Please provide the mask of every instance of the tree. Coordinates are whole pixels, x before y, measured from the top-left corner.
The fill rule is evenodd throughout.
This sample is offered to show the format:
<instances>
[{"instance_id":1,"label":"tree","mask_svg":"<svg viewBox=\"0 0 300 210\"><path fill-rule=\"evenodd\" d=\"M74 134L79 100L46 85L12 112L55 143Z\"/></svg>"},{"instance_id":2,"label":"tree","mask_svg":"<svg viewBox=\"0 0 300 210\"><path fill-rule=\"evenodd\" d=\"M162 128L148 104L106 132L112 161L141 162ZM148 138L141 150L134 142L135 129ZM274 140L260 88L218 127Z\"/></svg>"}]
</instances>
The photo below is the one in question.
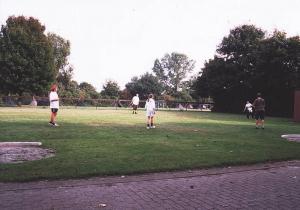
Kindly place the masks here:
<instances>
[{"instance_id":1,"label":"tree","mask_svg":"<svg viewBox=\"0 0 300 210\"><path fill-rule=\"evenodd\" d=\"M143 75L139 77L133 77L130 82L125 85L127 90L130 92L131 96L133 96L138 93L142 99L147 99L148 95L151 93L155 95L160 95L163 90L163 88L159 81L158 82L158 78L147 72Z\"/></svg>"},{"instance_id":2,"label":"tree","mask_svg":"<svg viewBox=\"0 0 300 210\"><path fill-rule=\"evenodd\" d=\"M103 98L108 98L115 99L119 97L120 89L120 88L117 82L110 80L108 80L103 86L103 90L101 92L101 96L105 97Z\"/></svg>"},{"instance_id":3,"label":"tree","mask_svg":"<svg viewBox=\"0 0 300 210\"><path fill-rule=\"evenodd\" d=\"M70 54L70 41L66 40L60 36L53 33L49 33L48 32L47 37L51 44L53 49L54 64L55 68L56 81L58 84L60 92L61 97L78 97L79 95L79 88L77 82L73 81L72 80L73 74L73 70L74 70L73 66L69 65L68 58Z\"/></svg>"},{"instance_id":4,"label":"tree","mask_svg":"<svg viewBox=\"0 0 300 210\"><path fill-rule=\"evenodd\" d=\"M53 54L53 49L46 35L44 33L46 28L37 20L32 17L28 18L21 16L17 17L11 16L6 20L6 25L2 25L0 35L0 88L6 93L17 94L21 95L26 92L34 94L44 94L47 92L50 85L55 80L55 72Z\"/></svg>"},{"instance_id":5,"label":"tree","mask_svg":"<svg viewBox=\"0 0 300 210\"><path fill-rule=\"evenodd\" d=\"M68 57L70 54L70 42L61 37L60 36L53 33L48 33L47 36L51 44L53 49L54 63L56 74L57 76L59 72L64 71L65 68L68 64Z\"/></svg>"},{"instance_id":6,"label":"tree","mask_svg":"<svg viewBox=\"0 0 300 210\"><path fill-rule=\"evenodd\" d=\"M96 88L92 85L86 82L83 82L79 84L79 89L83 92L84 92L85 97L91 99L89 98L95 99L99 98L100 94L96 91Z\"/></svg>"},{"instance_id":7,"label":"tree","mask_svg":"<svg viewBox=\"0 0 300 210\"><path fill-rule=\"evenodd\" d=\"M192 71L194 68L195 61L189 59L186 55L178 53L173 52L171 55L167 54L161 59L156 59L154 63L154 65L152 69L153 71L168 94L173 94L177 93L182 86L184 78L185 80L186 78L188 73Z\"/></svg>"},{"instance_id":8,"label":"tree","mask_svg":"<svg viewBox=\"0 0 300 210\"><path fill-rule=\"evenodd\" d=\"M71 66L67 66L60 70L60 71L58 74L56 81L58 85L60 97L79 97L79 86L77 82L73 80L72 81L73 73L73 67Z\"/></svg>"},{"instance_id":9,"label":"tree","mask_svg":"<svg viewBox=\"0 0 300 210\"><path fill-rule=\"evenodd\" d=\"M259 89L263 90L266 100L266 105L268 108L270 113L274 115L291 116L293 112L294 100L294 90L300 87L300 70L299 72L300 64L300 41L299 37L295 37L287 38L285 33L275 30L271 36L262 41L260 50L257 57L258 63L256 70L256 84ZM280 98L280 102L276 100Z\"/></svg>"},{"instance_id":10,"label":"tree","mask_svg":"<svg viewBox=\"0 0 300 210\"><path fill-rule=\"evenodd\" d=\"M300 86L300 74L299 70L300 64L300 41L298 36L296 37L287 38L285 33L276 30L268 38L262 30L252 25L244 25L231 30L228 36L223 38L222 43L218 46L217 53L214 58L206 62L194 85L197 93L201 96L212 96L215 103L214 109L217 111L230 112L240 112L241 108L247 100L251 101L254 99L257 92L262 92L267 104L267 113L271 115L284 116L291 116L293 107L293 91Z\"/></svg>"}]
</instances>

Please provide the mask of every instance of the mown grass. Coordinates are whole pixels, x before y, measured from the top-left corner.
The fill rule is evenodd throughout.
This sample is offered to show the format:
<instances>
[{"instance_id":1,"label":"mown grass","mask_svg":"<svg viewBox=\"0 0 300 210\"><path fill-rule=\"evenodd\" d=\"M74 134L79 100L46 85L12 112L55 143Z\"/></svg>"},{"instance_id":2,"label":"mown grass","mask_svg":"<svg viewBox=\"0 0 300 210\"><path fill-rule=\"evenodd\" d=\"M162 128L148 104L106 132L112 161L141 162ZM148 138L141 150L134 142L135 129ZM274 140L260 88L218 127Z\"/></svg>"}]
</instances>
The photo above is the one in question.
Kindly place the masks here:
<instances>
[{"instance_id":1,"label":"mown grass","mask_svg":"<svg viewBox=\"0 0 300 210\"><path fill-rule=\"evenodd\" d=\"M53 148L56 152L56 156L47 159L16 164L0 164L0 181L25 181L41 179L59 179L111 175L115 175L201 168L209 167L294 159L300 159L300 143L283 141L280 136L287 133L300 133L300 125L283 118L266 118L266 130L255 130L253 120L247 120L244 115L225 114L205 112L194 112L158 111L156 116L157 128L148 130L145 127L145 113L141 109L137 115L132 115L129 110L63 109L59 110L58 121L61 126L56 128L48 126L49 114L49 109L13 108L0 108L0 141L41 141L44 148Z\"/></svg>"}]
</instances>

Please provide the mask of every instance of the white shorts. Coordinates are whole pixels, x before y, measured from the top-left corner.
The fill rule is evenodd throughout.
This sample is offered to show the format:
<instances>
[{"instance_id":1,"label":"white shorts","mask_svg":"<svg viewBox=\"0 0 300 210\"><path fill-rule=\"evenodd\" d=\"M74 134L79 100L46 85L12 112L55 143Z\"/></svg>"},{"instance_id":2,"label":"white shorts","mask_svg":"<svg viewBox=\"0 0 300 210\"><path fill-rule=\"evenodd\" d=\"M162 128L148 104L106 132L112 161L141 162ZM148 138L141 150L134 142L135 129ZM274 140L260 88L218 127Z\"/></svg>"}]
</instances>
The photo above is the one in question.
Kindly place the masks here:
<instances>
[{"instance_id":1,"label":"white shorts","mask_svg":"<svg viewBox=\"0 0 300 210\"><path fill-rule=\"evenodd\" d=\"M146 116L149 117L153 117L155 115L155 111L151 110L152 111L148 110L146 112Z\"/></svg>"}]
</instances>

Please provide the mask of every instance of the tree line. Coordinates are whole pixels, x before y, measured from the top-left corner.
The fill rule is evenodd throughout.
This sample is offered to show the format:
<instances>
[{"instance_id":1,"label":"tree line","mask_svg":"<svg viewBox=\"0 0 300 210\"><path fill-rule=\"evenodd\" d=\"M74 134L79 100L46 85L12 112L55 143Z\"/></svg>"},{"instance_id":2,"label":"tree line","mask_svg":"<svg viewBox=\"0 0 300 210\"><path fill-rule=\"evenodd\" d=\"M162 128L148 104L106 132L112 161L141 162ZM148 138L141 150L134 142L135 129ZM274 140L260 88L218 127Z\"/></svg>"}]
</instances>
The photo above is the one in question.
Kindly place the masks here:
<instances>
[{"instance_id":1,"label":"tree line","mask_svg":"<svg viewBox=\"0 0 300 210\"><path fill-rule=\"evenodd\" d=\"M217 47L214 58L207 61L197 75L190 78L187 76L195 69L195 61L184 54L176 52L168 53L159 59L155 59L151 71L133 78L125 85L125 89L121 90L117 82L110 80L106 81L101 92L97 92L95 87L87 82L77 83L73 78L74 67L68 62L71 43L55 33L45 33L45 27L35 18L21 16L17 17L11 16L6 20L6 25L2 25L0 33L0 94L32 95L47 96L51 83L58 83L61 97L71 97L91 99L106 98L115 98L129 99L138 92L141 98L145 99L148 93L152 93L161 98L168 100L195 101L201 98L212 97L215 103L215 111L240 113L246 100L253 101L257 92L261 92L267 101L267 113L280 116L291 116L293 111L293 95L295 90L300 88L300 41L299 36L287 37L286 33L276 30L271 34L253 25L244 25L233 28Z\"/></svg>"},{"instance_id":2,"label":"tree line","mask_svg":"<svg viewBox=\"0 0 300 210\"><path fill-rule=\"evenodd\" d=\"M185 79L187 73L192 71L194 67L194 61L190 60L186 55L178 53L167 54L161 59L156 59L153 69L153 74L149 73L134 77L126 85L125 89L121 91L117 82L109 80L103 85L103 89L100 93L96 91L95 87L87 82L83 82L79 84L73 79L74 68L68 61L71 43L55 33L49 33L45 34L45 27L36 19L32 17L27 18L23 16L11 16L6 20L6 25L2 25L0 33L0 93L6 95L32 95L47 96L51 83L57 83L59 87L61 97L70 97L94 99L100 98L118 98L129 99L137 93L140 93L142 98L146 98L147 93L153 93L159 96L165 89L165 95L182 96L186 99L193 99L187 93L178 95L179 88L183 86L182 80Z\"/></svg>"},{"instance_id":3,"label":"tree line","mask_svg":"<svg viewBox=\"0 0 300 210\"><path fill-rule=\"evenodd\" d=\"M266 111L269 115L278 116L286 116L291 117L293 113L293 109L294 91L300 88L300 40L299 36L287 37L286 33L276 30L272 34L268 34L263 30L252 25L242 25L231 30L229 35L225 37L217 48L215 57L206 62L195 83L195 89L200 96L210 96L214 99L215 105L215 111L226 112L239 112L247 100L253 101L258 91L261 92L266 100Z\"/></svg>"}]
</instances>

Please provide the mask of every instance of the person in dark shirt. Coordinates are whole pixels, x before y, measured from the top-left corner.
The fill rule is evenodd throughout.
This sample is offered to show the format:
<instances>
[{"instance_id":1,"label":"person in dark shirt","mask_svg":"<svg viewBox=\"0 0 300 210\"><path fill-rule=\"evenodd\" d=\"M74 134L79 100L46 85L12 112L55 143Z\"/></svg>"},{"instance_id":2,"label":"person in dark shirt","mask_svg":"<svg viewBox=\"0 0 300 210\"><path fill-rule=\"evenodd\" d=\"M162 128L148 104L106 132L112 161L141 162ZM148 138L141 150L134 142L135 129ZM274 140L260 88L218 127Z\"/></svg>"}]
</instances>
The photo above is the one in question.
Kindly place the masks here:
<instances>
[{"instance_id":1,"label":"person in dark shirt","mask_svg":"<svg viewBox=\"0 0 300 210\"><path fill-rule=\"evenodd\" d=\"M255 110L256 127L256 129L258 129L260 125L262 129L264 129L264 125L265 111L265 100L261 97L261 93L257 93L257 97L253 103L254 104L252 104Z\"/></svg>"}]
</instances>

